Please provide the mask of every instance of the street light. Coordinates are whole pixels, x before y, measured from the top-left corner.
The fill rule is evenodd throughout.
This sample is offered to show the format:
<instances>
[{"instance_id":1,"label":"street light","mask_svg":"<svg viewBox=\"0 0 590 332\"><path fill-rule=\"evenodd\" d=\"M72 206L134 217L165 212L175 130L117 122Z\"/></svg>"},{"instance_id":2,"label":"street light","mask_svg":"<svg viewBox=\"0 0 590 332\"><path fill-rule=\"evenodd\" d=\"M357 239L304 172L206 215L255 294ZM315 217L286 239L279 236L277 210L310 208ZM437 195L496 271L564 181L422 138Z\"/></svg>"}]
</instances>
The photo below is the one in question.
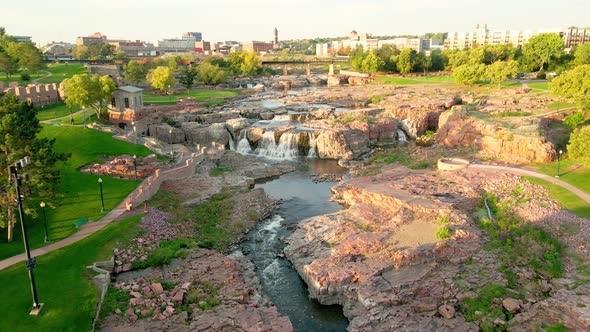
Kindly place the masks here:
<instances>
[{"instance_id":1,"label":"street light","mask_svg":"<svg viewBox=\"0 0 590 332\"><path fill-rule=\"evenodd\" d=\"M169 144L172 144L172 129L169 129L168 134L169 132Z\"/></svg>"},{"instance_id":2,"label":"street light","mask_svg":"<svg viewBox=\"0 0 590 332\"><path fill-rule=\"evenodd\" d=\"M134 170L135 180L137 180L137 156L135 155L133 155L133 160Z\"/></svg>"},{"instance_id":3,"label":"street light","mask_svg":"<svg viewBox=\"0 0 590 332\"><path fill-rule=\"evenodd\" d=\"M563 155L563 150L560 149L558 155L558 161L557 168L557 172L555 177L558 178L560 177L560 160L562 153Z\"/></svg>"},{"instance_id":4,"label":"street light","mask_svg":"<svg viewBox=\"0 0 590 332\"><path fill-rule=\"evenodd\" d=\"M101 212L104 212L105 208L104 207L104 200L102 184L102 178L99 178L98 181L100 189L101 203Z\"/></svg>"},{"instance_id":5,"label":"street light","mask_svg":"<svg viewBox=\"0 0 590 332\"><path fill-rule=\"evenodd\" d=\"M45 209L46 203L42 201L40 204L41 209L42 207L43 215L44 224L45 236L45 241L43 242L49 242L48 231L47 227L47 223Z\"/></svg>"},{"instance_id":6,"label":"street light","mask_svg":"<svg viewBox=\"0 0 590 332\"><path fill-rule=\"evenodd\" d=\"M18 175L18 170L19 170L30 164L30 157L27 156L13 164L9 165L9 181L15 180L16 194L16 200L19 210L19 215L23 236L24 246L27 258L26 264L26 268L28 271L30 282L33 299L33 307L29 314L36 316L39 314L44 304L39 303L37 293L33 271L36 265L36 261L34 257L31 256L26 230L26 226L24 222L24 212L22 204L24 197L21 193L21 188L20 188L23 179L28 180L28 174L25 174L24 177Z\"/></svg>"}]
</instances>

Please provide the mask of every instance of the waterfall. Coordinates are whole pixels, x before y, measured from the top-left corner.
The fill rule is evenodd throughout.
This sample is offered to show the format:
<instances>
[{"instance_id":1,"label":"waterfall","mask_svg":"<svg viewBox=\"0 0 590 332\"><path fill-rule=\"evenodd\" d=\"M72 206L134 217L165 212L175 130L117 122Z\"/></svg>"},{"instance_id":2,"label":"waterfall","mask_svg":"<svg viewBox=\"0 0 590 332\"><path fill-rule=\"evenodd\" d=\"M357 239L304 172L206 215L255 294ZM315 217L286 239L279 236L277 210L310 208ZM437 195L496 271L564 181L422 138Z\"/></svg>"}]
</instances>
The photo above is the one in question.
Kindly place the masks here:
<instances>
[{"instance_id":1,"label":"waterfall","mask_svg":"<svg viewBox=\"0 0 590 332\"><path fill-rule=\"evenodd\" d=\"M401 129L397 129L398 138L398 142L407 142L407 136L405 132Z\"/></svg>"},{"instance_id":2,"label":"waterfall","mask_svg":"<svg viewBox=\"0 0 590 332\"><path fill-rule=\"evenodd\" d=\"M298 142L298 133L289 132L283 133L280 138L278 143L276 142L275 133L272 131L268 131L264 133L258 149L258 155L264 157L271 159L294 159L299 155Z\"/></svg>"},{"instance_id":3,"label":"waterfall","mask_svg":"<svg viewBox=\"0 0 590 332\"><path fill-rule=\"evenodd\" d=\"M308 133L309 137L309 151L307 157L309 158L313 158L317 157L317 153L316 151L317 145L317 141L318 137L314 136L314 133L310 133L312 132Z\"/></svg>"},{"instance_id":4,"label":"waterfall","mask_svg":"<svg viewBox=\"0 0 590 332\"><path fill-rule=\"evenodd\" d=\"M250 154L252 151L250 144L246 137L246 130L241 130L240 133L238 140L230 139L230 150L233 151L237 152L241 154Z\"/></svg>"}]
</instances>

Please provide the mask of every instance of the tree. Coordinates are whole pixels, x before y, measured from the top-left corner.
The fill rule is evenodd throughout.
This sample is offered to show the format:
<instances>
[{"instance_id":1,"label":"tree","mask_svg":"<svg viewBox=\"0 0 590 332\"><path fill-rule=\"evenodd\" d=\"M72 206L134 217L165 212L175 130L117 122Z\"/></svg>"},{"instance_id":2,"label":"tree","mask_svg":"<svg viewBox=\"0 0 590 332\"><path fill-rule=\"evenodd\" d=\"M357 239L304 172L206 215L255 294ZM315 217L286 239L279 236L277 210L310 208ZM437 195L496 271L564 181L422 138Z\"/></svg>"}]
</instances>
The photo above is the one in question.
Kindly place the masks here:
<instances>
[{"instance_id":1,"label":"tree","mask_svg":"<svg viewBox=\"0 0 590 332\"><path fill-rule=\"evenodd\" d=\"M371 73L375 73L381 69L384 65L384 61L377 57L373 52L369 52L364 58L361 66L361 70L362 72Z\"/></svg>"},{"instance_id":2,"label":"tree","mask_svg":"<svg viewBox=\"0 0 590 332\"><path fill-rule=\"evenodd\" d=\"M189 66L185 66L182 70L179 79L179 83L185 87L187 89L191 89L194 84L195 80L197 76L197 71L193 68Z\"/></svg>"},{"instance_id":3,"label":"tree","mask_svg":"<svg viewBox=\"0 0 590 332\"><path fill-rule=\"evenodd\" d=\"M175 85L175 78L172 71L170 67L163 66L159 66L149 72L147 76L147 79L151 86L162 91L164 91Z\"/></svg>"},{"instance_id":4,"label":"tree","mask_svg":"<svg viewBox=\"0 0 590 332\"><path fill-rule=\"evenodd\" d=\"M208 85L213 85L223 83L227 81L227 72L217 65L213 65L207 62L204 62L198 66L197 70L198 72L198 76L199 80Z\"/></svg>"},{"instance_id":5,"label":"tree","mask_svg":"<svg viewBox=\"0 0 590 332\"><path fill-rule=\"evenodd\" d=\"M444 70L447 64L448 60L444 55L442 51L440 50L431 50L430 57L431 70L435 71L439 71Z\"/></svg>"},{"instance_id":6,"label":"tree","mask_svg":"<svg viewBox=\"0 0 590 332\"><path fill-rule=\"evenodd\" d=\"M381 70L394 72L396 69L396 64L392 58L400 53L399 52L396 46L391 44L386 44L372 52L383 62L383 66L379 69Z\"/></svg>"},{"instance_id":7,"label":"tree","mask_svg":"<svg viewBox=\"0 0 590 332\"><path fill-rule=\"evenodd\" d=\"M559 35L555 33L543 33L531 38L523 47L523 55L534 69L542 69L553 59L559 58L564 52L564 45L563 41Z\"/></svg>"},{"instance_id":8,"label":"tree","mask_svg":"<svg viewBox=\"0 0 590 332\"><path fill-rule=\"evenodd\" d=\"M256 75L260 73L262 68L262 62L260 58L257 53L253 52L247 52L244 57L240 67L240 71L242 76L252 76Z\"/></svg>"},{"instance_id":9,"label":"tree","mask_svg":"<svg viewBox=\"0 0 590 332\"><path fill-rule=\"evenodd\" d=\"M115 46L113 45L102 42L86 45L76 45L72 51L74 58L81 60L101 60L113 58L115 54L114 55Z\"/></svg>"},{"instance_id":10,"label":"tree","mask_svg":"<svg viewBox=\"0 0 590 332\"><path fill-rule=\"evenodd\" d=\"M441 54L447 58L447 64L445 69L450 70L454 70L455 68L468 63L470 59L467 51L459 50L445 49Z\"/></svg>"},{"instance_id":11,"label":"tree","mask_svg":"<svg viewBox=\"0 0 590 332\"><path fill-rule=\"evenodd\" d=\"M575 59L574 60L574 64L577 65L583 65L590 64L590 42L586 42L588 43L581 44L576 47L574 54Z\"/></svg>"},{"instance_id":12,"label":"tree","mask_svg":"<svg viewBox=\"0 0 590 332\"><path fill-rule=\"evenodd\" d=\"M483 47L484 58L483 56L483 64L489 65L498 61L505 61L514 60L518 50L511 45L487 45Z\"/></svg>"},{"instance_id":13,"label":"tree","mask_svg":"<svg viewBox=\"0 0 590 332\"><path fill-rule=\"evenodd\" d=\"M72 77L63 81L66 100L66 104L69 106L77 106L83 108L90 108L94 109L98 118L100 118L102 114L104 101L112 99L112 93L116 90L116 86L113 80L108 75L102 76L97 74L90 76L87 74L82 74L80 75L75 75Z\"/></svg>"},{"instance_id":14,"label":"tree","mask_svg":"<svg viewBox=\"0 0 590 332\"><path fill-rule=\"evenodd\" d=\"M357 70L362 70L362 64L366 54L362 46L361 45L357 45L350 53L349 57L351 64L352 67Z\"/></svg>"},{"instance_id":15,"label":"tree","mask_svg":"<svg viewBox=\"0 0 590 332\"><path fill-rule=\"evenodd\" d=\"M9 79L11 75L17 72L18 70L18 65L14 59L9 55L6 52L0 51L0 70L4 72L6 76L7 79Z\"/></svg>"},{"instance_id":16,"label":"tree","mask_svg":"<svg viewBox=\"0 0 590 332\"><path fill-rule=\"evenodd\" d=\"M36 117L36 110L29 104L20 102L16 96L0 97L0 228L7 228L7 235L9 243L13 238L13 232L16 219L14 200L16 194L13 186L8 186L8 178L7 169L8 165L27 155L31 157L32 164L26 169L30 176L30 180L24 183L24 190L28 193L33 193L38 196L46 198L54 197L56 186L59 180L59 173L54 167L56 163L68 159L66 154L53 151L54 140L42 139L35 138L41 129L39 122Z\"/></svg>"},{"instance_id":17,"label":"tree","mask_svg":"<svg viewBox=\"0 0 590 332\"><path fill-rule=\"evenodd\" d=\"M147 69L144 64L140 63L134 60L130 60L128 64L125 67L124 75L127 80L133 83L138 84L142 82L145 78L147 74Z\"/></svg>"},{"instance_id":18,"label":"tree","mask_svg":"<svg viewBox=\"0 0 590 332\"><path fill-rule=\"evenodd\" d=\"M568 146L568 153L571 158L585 166L590 167L590 126L587 125L581 128L578 128L574 130L570 137L570 140Z\"/></svg>"},{"instance_id":19,"label":"tree","mask_svg":"<svg viewBox=\"0 0 590 332\"><path fill-rule=\"evenodd\" d=\"M571 98L583 109L590 110L590 64L586 65L580 65L569 71L564 73L557 77L551 82L550 87L552 93L567 98Z\"/></svg>"},{"instance_id":20,"label":"tree","mask_svg":"<svg viewBox=\"0 0 590 332\"><path fill-rule=\"evenodd\" d=\"M515 76L518 72L519 66L518 62L514 60L508 61L497 61L486 67L486 76L494 83L498 83L498 88L500 85L506 78L510 78Z\"/></svg>"},{"instance_id":21,"label":"tree","mask_svg":"<svg viewBox=\"0 0 590 332\"><path fill-rule=\"evenodd\" d=\"M47 67L42 60L42 54L40 50L31 42L26 42L22 43L18 43L18 64L20 68L30 70L28 71L36 72Z\"/></svg>"},{"instance_id":22,"label":"tree","mask_svg":"<svg viewBox=\"0 0 590 332\"><path fill-rule=\"evenodd\" d=\"M432 65L430 56L426 56L425 52L419 52L417 55L415 68L421 68L424 72L425 75L430 69Z\"/></svg>"},{"instance_id":23,"label":"tree","mask_svg":"<svg viewBox=\"0 0 590 332\"><path fill-rule=\"evenodd\" d=\"M128 58L127 53L124 51L117 51L114 56L114 59L117 60L127 60Z\"/></svg>"},{"instance_id":24,"label":"tree","mask_svg":"<svg viewBox=\"0 0 590 332\"><path fill-rule=\"evenodd\" d=\"M457 82L466 84L470 85L474 84L483 79L485 75L486 67L482 64L466 64L455 68L453 71L453 76Z\"/></svg>"},{"instance_id":25,"label":"tree","mask_svg":"<svg viewBox=\"0 0 590 332\"><path fill-rule=\"evenodd\" d=\"M418 57L418 53L414 49L406 48L401 51L398 57L397 62L397 67L400 73L405 74L413 71L417 65Z\"/></svg>"}]
</instances>

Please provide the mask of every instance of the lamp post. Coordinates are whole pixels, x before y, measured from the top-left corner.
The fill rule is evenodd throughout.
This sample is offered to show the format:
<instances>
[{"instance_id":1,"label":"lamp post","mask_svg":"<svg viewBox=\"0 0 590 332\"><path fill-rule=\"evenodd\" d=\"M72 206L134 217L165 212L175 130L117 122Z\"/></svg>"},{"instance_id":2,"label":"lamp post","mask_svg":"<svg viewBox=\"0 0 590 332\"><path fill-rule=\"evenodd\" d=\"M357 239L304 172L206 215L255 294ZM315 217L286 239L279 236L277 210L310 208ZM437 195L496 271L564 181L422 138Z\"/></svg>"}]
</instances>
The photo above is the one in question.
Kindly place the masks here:
<instances>
[{"instance_id":1,"label":"lamp post","mask_svg":"<svg viewBox=\"0 0 590 332\"><path fill-rule=\"evenodd\" d=\"M167 93L168 93L169 98L169 102L171 102L171 96L170 89L170 85L168 85Z\"/></svg>"},{"instance_id":2,"label":"lamp post","mask_svg":"<svg viewBox=\"0 0 590 332\"><path fill-rule=\"evenodd\" d=\"M26 264L26 268L28 271L33 300L33 307L29 315L38 315L43 307L43 303L39 303L37 293L33 270L36 266L36 262L35 258L31 256L25 224L24 221L24 212L22 204L24 197L21 193L21 188L20 188L23 179L28 180L28 174L24 174L24 178L18 175L18 171L30 163L30 157L27 156L13 164L9 166L10 181L15 180L16 196L16 200L19 211L19 215L23 236L24 247L27 257Z\"/></svg>"},{"instance_id":3,"label":"lamp post","mask_svg":"<svg viewBox=\"0 0 590 332\"><path fill-rule=\"evenodd\" d=\"M137 156L135 155L133 155L133 159L134 171L135 180L137 181Z\"/></svg>"},{"instance_id":4,"label":"lamp post","mask_svg":"<svg viewBox=\"0 0 590 332\"><path fill-rule=\"evenodd\" d=\"M560 177L560 160L562 153L563 155L563 150L560 149L558 155L558 161L557 168L557 172L555 177L558 178Z\"/></svg>"},{"instance_id":5,"label":"lamp post","mask_svg":"<svg viewBox=\"0 0 590 332\"><path fill-rule=\"evenodd\" d=\"M101 203L101 212L104 212L105 208L104 207L104 200L102 184L102 178L99 178L98 181L100 189Z\"/></svg>"},{"instance_id":6,"label":"lamp post","mask_svg":"<svg viewBox=\"0 0 590 332\"><path fill-rule=\"evenodd\" d=\"M47 223L45 209L46 203L42 201L40 204L41 209L42 208L44 224L45 236L45 241L43 242L49 242L48 231L47 227Z\"/></svg>"},{"instance_id":7,"label":"lamp post","mask_svg":"<svg viewBox=\"0 0 590 332\"><path fill-rule=\"evenodd\" d=\"M134 133L134 137L135 141L134 139L135 144L137 144L137 128L134 124L133 129Z\"/></svg>"},{"instance_id":8,"label":"lamp post","mask_svg":"<svg viewBox=\"0 0 590 332\"><path fill-rule=\"evenodd\" d=\"M172 144L172 129L169 129L168 134L169 132L169 144Z\"/></svg>"}]
</instances>

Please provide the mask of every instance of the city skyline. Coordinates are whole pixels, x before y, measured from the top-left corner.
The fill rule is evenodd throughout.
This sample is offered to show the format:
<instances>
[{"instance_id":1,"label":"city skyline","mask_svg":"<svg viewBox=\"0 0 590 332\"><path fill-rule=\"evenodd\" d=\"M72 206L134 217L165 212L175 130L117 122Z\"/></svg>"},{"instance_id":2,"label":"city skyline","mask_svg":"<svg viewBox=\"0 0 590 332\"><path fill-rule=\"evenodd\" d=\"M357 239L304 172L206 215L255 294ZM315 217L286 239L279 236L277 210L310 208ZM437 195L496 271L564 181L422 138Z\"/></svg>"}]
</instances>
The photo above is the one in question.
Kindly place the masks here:
<instances>
[{"instance_id":1,"label":"city skyline","mask_svg":"<svg viewBox=\"0 0 590 332\"><path fill-rule=\"evenodd\" d=\"M28 2L27 9L16 1L0 4L0 26L4 26L8 34L33 36L33 41L41 44L53 41L74 42L76 37L100 32L112 39L144 40L150 42L166 38L175 38L187 31L201 31L205 40L272 40L273 28L278 27L280 40L344 36L352 30L380 35L422 34L428 32L471 31L476 24L484 23L494 30L548 30L571 26L585 26L589 24L585 14L590 11L590 4L581 0L564 0L559 6L527 0L517 2L505 0L497 1L493 4L479 0L453 0L447 1L417 0L409 4L396 4L396 1L374 0L360 2L351 0L314 2L310 0L303 0L294 5L287 5L268 0L258 0L247 2L232 0L223 0L213 3L196 3L186 0L170 0L163 5L161 1L151 0L86 0L80 1L56 0L52 2L34 0Z\"/></svg>"}]
</instances>

